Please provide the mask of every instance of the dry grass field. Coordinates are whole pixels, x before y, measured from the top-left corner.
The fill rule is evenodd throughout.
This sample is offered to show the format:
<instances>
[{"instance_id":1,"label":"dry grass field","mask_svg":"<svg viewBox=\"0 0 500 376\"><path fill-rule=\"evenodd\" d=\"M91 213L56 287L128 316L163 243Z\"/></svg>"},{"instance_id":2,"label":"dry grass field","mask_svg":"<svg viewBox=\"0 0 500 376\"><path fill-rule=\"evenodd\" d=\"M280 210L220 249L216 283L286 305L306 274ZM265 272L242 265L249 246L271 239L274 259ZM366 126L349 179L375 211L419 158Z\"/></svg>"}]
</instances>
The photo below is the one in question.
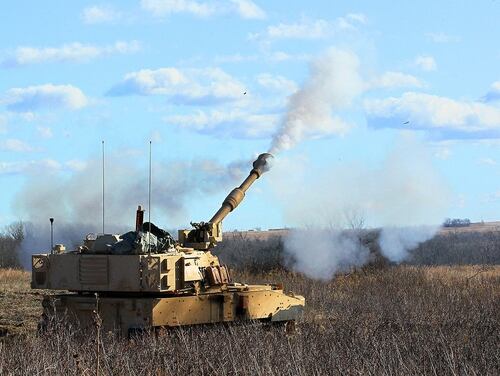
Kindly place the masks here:
<instances>
[{"instance_id":1,"label":"dry grass field","mask_svg":"<svg viewBox=\"0 0 500 376\"><path fill-rule=\"evenodd\" d=\"M442 375L500 375L500 266L456 266L452 267L398 266L379 269L364 269L326 281L312 280L295 273L282 271L263 274L235 272L234 279L245 282L283 282L287 289L304 295L307 300L307 309L294 334L288 334L280 327L269 327L259 323L194 327L168 330L155 335L148 334L129 340L117 338L109 333L104 333L100 351L100 372L104 375L206 375L210 374L223 375L404 375L419 374ZM29 273L3 269L0 273L0 327L4 335L0 340L0 375L43 375L66 374L85 375L96 374L96 333L81 333L75 328L61 328L57 323L44 334L38 334L35 330L40 309L40 294L29 289Z\"/></svg>"}]
</instances>

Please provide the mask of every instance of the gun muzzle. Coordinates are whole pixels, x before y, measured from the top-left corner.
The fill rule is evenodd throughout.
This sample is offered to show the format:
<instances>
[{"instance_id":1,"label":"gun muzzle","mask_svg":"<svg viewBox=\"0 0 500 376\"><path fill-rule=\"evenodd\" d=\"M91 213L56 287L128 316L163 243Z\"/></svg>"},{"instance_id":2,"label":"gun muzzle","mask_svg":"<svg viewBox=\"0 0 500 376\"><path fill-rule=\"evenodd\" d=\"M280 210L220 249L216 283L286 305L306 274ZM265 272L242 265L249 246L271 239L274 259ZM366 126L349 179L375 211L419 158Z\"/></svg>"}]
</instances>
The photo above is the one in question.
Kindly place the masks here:
<instances>
[{"instance_id":1,"label":"gun muzzle","mask_svg":"<svg viewBox=\"0 0 500 376\"><path fill-rule=\"evenodd\" d=\"M270 153L264 153L259 155L257 159L253 163L253 168L247 178L242 183L240 186L232 190L222 203L221 207L209 222L216 224L221 221L232 211L239 205L244 198L247 190L260 176L271 169L273 157Z\"/></svg>"}]
</instances>

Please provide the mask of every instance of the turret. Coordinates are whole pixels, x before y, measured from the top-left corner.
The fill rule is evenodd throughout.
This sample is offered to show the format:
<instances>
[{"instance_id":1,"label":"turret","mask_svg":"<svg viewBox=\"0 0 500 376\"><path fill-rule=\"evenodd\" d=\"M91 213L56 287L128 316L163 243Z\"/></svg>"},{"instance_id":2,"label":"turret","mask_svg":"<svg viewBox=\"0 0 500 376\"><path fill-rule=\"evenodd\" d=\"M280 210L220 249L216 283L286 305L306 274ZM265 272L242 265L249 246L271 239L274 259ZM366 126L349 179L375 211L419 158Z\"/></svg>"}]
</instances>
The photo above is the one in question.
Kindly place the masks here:
<instances>
[{"instance_id":1,"label":"turret","mask_svg":"<svg viewBox=\"0 0 500 376\"><path fill-rule=\"evenodd\" d=\"M191 223L194 229L188 230L179 230L179 243L184 247L199 249L209 249L215 246L216 243L222 240L222 220L241 203L245 196L245 193L248 189L262 174L270 169L273 156L267 152L259 155L257 159L253 162L253 168L247 177L239 187L233 189L225 199L219 209L210 220L209 222Z\"/></svg>"}]
</instances>

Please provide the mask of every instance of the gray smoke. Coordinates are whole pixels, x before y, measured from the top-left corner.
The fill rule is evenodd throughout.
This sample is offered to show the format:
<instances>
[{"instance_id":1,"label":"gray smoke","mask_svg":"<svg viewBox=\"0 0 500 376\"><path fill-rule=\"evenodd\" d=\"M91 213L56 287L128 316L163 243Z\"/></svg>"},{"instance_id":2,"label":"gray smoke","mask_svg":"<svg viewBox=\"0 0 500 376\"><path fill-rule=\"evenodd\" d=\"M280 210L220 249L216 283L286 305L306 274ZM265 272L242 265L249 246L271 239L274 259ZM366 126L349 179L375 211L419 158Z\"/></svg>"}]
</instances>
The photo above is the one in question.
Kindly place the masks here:
<instances>
[{"instance_id":1,"label":"gray smoke","mask_svg":"<svg viewBox=\"0 0 500 376\"><path fill-rule=\"evenodd\" d=\"M431 158L424 146L407 134L401 134L394 149L381 164L372 168L354 163L344 163L340 166L314 166L306 159L278 158L268 177L282 204L287 223L300 229L291 232L285 241L285 250L295 262L296 269L314 277L326 278L337 271L342 271L351 266L358 266L368 261L367 250L359 241L357 236L352 236L341 229L365 226L382 228L379 243L383 255L394 262L402 262L417 245L433 237L446 215L450 196L446 185L433 167Z\"/></svg>"},{"instance_id":2,"label":"gray smoke","mask_svg":"<svg viewBox=\"0 0 500 376\"><path fill-rule=\"evenodd\" d=\"M55 217L55 227L54 243L64 243L70 249L82 242L87 233L102 233L102 175L101 162L97 160L88 161L82 170L71 174L65 173L58 173L47 175L37 174L30 177L23 188L15 198L14 207L18 216L26 223L26 236L22 245L24 265L29 267L29 258L32 253L50 250L50 234L49 217ZM250 161L239 161L224 165L212 160L195 160L153 164L152 205L152 221L165 228L175 227L180 224L187 225L190 219L186 207L189 200L195 200L205 195L227 190L232 187L251 167ZM135 213L138 204L146 205L148 201L148 169L117 157L111 157L106 160L105 233L122 233L135 227ZM212 213L207 212L207 217Z\"/></svg>"},{"instance_id":3,"label":"gray smoke","mask_svg":"<svg viewBox=\"0 0 500 376\"><path fill-rule=\"evenodd\" d=\"M386 227L382 228L379 237L379 244L383 254L386 257L390 260L398 263L403 261L408 258L410 251L416 248L421 243L433 237L439 229L439 226L433 225L423 225L421 226L393 227Z\"/></svg>"},{"instance_id":4,"label":"gray smoke","mask_svg":"<svg viewBox=\"0 0 500 376\"><path fill-rule=\"evenodd\" d=\"M368 261L370 254L368 249L360 243L356 232L350 231L342 231L337 229L319 228L308 228L291 230L284 240L284 246L286 251L291 258L292 265L296 270L314 278L324 279L328 279L337 272L344 272L355 266L359 266L363 265Z\"/></svg>"},{"instance_id":5,"label":"gray smoke","mask_svg":"<svg viewBox=\"0 0 500 376\"><path fill-rule=\"evenodd\" d=\"M25 269L31 268L31 255L37 253L49 253L51 241L50 236L50 224L47 217L44 222L24 222L24 238L21 244L20 262ZM93 224L75 223L59 223L57 220L54 225L54 244L64 244L69 251L82 244L86 234L102 232L98 225ZM121 233L128 231L126 227L118 226L109 226L109 233Z\"/></svg>"},{"instance_id":6,"label":"gray smoke","mask_svg":"<svg viewBox=\"0 0 500 376\"><path fill-rule=\"evenodd\" d=\"M282 150L289 149L305 138L329 134L340 135L346 133L351 126L339 117L334 115L333 112L342 109L350 104L354 98L364 90L364 83L359 73L360 64L356 55L347 51L331 48L326 53L312 61L310 65L310 74L301 88L289 98L288 109L280 128L273 138L271 143L270 152L274 154Z\"/></svg>"}]
</instances>

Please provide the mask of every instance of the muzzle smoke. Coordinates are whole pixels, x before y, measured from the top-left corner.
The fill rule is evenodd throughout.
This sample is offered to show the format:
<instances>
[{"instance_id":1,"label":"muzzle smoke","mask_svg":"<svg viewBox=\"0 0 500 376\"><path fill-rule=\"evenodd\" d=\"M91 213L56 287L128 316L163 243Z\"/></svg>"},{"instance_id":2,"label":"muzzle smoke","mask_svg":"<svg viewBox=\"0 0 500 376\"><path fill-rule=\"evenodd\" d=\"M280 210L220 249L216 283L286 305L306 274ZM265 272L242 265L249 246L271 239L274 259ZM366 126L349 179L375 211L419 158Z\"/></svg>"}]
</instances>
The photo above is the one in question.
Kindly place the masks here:
<instances>
[{"instance_id":1,"label":"muzzle smoke","mask_svg":"<svg viewBox=\"0 0 500 376\"><path fill-rule=\"evenodd\" d=\"M285 240L285 250L293 261L296 269L314 278L329 278L336 272L364 264L370 259L368 249L361 243L356 230L365 226L380 227L379 245L384 256L395 263L406 259L410 251L423 242L433 237L446 215L450 196L445 183L433 167L431 159L422 145L407 135L402 135L395 148L379 166L371 168L362 165L348 164L337 167L313 166L306 160L277 159L274 170L268 176L281 202L287 223L297 228ZM355 231L341 231L349 227Z\"/></svg>"},{"instance_id":2,"label":"muzzle smoke","mask_svg":"<svg viewBox=\"0 0 500 376\"><path fill-rule=\"evenodd\" d=\"M346 122L339 117L334 115L333 111L341 110L350 104L354 98L364 90L364 84L359 72L359 61L356 55L347 51L331 48L323 55L312 61L310 65L310 74L301 88L289 98L288 108L281 127L273 138L269 152L275 154L283 150L289 149L305 138L328 134L341 135L347 132L350 127Z\"/></svg>"},{"instance_id":3,"label":"muzzle smoke","mask_svg":"<svg viewBox=\"0 0 500 376\"><path fill-rule=\"evenodd\" d=\"M68 249L81 243L86 233L102 233L102 178L101 161L93 160L87 163L85 168L68 176L61 174L31 176L15 199L14 206L18 215L26 222L26 235L22 245L24 266L29 266L29 259L32 253L50 250L50 232L49 217L55 217L55 243L64 243ZM250 165L250 161L238 161L225 166L211 160L196 160L153 164L152 207L152 220L163 227L176 227L180 224L185 224L190 219L186 210L186 203L201 196L229 189L247 173ZM106 162L105 233L122 233L133 228L136 208L138 204L145 204L148 200L148 169L125 163L117 157L110 157Z\"/></svg>"},{"instance_id":4,"label":"muzzle smoke","mask_svg":"<svg viewBox=\"0 0 500 376\"><path fill-rule=\"evenodd\" d=\"M293 261L296 269L312 277L329 278L336 272L366 263L370 259L369 251L360 241L357 231L348 232L340 230L346 228L357 229L366 225L381 227L379 243L383 255L393 262L401 262L407 257L409 251L434 235L446 213L449 197L445 184L433 168L432 163L424 148L411 138L403 136L395 149L379 167L373 168L354 164L337 167L311 167L307 161L293 161L281 158L276 161L276 171L269 176L282 203L287 223L298 227L285 238L285 250ZM305 139L328 135L342 135L351 127L337 115L371 86L362 79L359 58L353 53L333 48L311 62L309 76L299 90L289 98L287 111L281 126L271 141L270 153L276 154L283 150L289 149Z\"/></svg>"}]
</instances>

